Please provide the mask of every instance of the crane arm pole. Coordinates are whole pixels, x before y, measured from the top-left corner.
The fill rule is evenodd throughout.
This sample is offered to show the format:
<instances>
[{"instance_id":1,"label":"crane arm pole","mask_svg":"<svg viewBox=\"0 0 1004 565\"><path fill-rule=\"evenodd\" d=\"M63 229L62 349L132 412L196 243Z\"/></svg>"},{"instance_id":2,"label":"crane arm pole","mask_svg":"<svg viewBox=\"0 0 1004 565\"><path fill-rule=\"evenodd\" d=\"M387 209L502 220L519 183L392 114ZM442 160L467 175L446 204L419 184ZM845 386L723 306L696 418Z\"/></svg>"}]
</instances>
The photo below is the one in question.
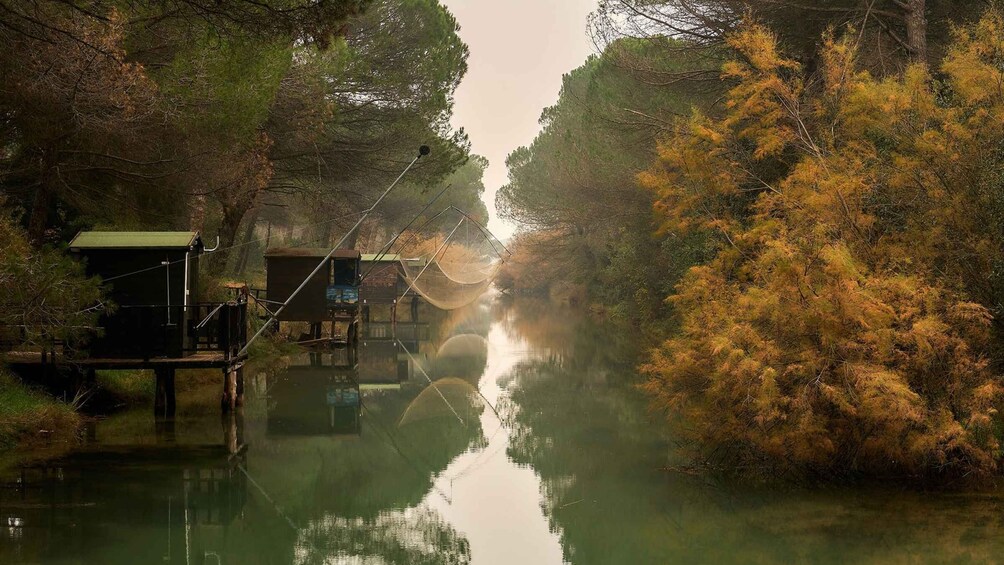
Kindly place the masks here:
<instances>
[{"instance_id":1,"label":"crane arm pole","mask_svg":"<svg viewBox=\"0 0 1004 565\"><path fill-rule=\"evenodd\" d=\"M365 220L395 187L416 162L424 156L429 154L430 150L427 146L421 146L419 153L397 178L370 207L366 210L356 223L338 242L303 281L272 315L268 321L253 335L238 353L238 357L246 354L254 341L264 333L288 305L307 285L310 280L322 269L335 253L348 238Z\"/></svg>"}]
</instances>

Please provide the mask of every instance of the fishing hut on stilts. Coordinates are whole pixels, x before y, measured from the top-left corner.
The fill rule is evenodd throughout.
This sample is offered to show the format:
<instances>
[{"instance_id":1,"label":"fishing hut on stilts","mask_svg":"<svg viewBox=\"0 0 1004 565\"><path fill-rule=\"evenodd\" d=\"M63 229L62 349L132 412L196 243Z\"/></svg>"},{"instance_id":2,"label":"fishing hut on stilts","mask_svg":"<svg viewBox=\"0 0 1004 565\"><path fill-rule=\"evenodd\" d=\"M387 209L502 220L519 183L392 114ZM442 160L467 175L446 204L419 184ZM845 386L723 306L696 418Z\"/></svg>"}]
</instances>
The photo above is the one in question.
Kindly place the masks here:
<instances>
[{"instance_id":1,"label":"fishing hut on stilts","mask_svg":"<svg viewBox=\"0 0 1004 565\"><path fill-rule=\"evenodd\" d=\"M360 326L360 297L361 255L357 250L341 249L334 250L310 248L272 248L265 252L267 288L263 305L286 305L278 312L267 312L275 317L275 330L281 330L281 323L303 322L309 324L309 332L298 340L302 345L343 344L352 345L358 341ZM326 336L324 325L328 324ZM302 292L296 292L302 285Z\"/></svg>"},{"instance_id":2,"label":"fishing hut on stilts","mask_svg":"<svg viewBox=\"0 0 1004 565\"><path fill-rule=\"evenodd\" d=\"M76 384L93 385L97 369L130 370L153 370L156 380L155 413L160 416L172 416L175 411L175 374L178 369L221 369L223 376L222 407L228 410L241 403L243 394L243 366L248 356L244 349L247 342L247 293L237 292L227 302L203 302L199 301L198 282L201 258L207 251L198 232L117 232L85 231L78 234L69 245L71 254L84 263L87 275L100 277L107 287L108 304L97 305L102 311L95 334L85 343L57 343L37 351L13 351L6 353L7 362L16 372L41 373L44 379L65 370Z\"/></svg>"}]
</instances>

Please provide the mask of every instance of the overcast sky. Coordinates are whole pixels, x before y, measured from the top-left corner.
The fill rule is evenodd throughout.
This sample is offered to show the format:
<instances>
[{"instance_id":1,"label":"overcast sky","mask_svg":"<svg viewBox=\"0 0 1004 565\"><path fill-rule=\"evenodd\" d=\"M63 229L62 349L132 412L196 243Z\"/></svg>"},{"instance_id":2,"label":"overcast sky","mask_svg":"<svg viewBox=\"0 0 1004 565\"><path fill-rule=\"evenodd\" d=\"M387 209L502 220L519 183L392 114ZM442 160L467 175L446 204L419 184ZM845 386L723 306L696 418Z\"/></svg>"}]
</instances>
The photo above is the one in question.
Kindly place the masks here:
<instances>
[{"instance_id":1,"label":"overcast sky","mask_svg":"<svg viewBox=\"0 0 1004 565\"><path fill-rule=\"evenodd\" d=\"M500 239L508 238L517 227L500 222L496 215L494 205L495 191L508 181L504 158L513 150L532 141L539 129L538 119L542 110L557 100L562 75L579 66L594 49L586 34L587 15L598 5L596 0L440 0L456 17L461 27L460 36L469 46L468 72L456 94L453 122L455 127L464 127L472 140L473 151L489 159L490 165L485 178L485 199L491 214L489 227Z\"/></svg>"}]
</instances>

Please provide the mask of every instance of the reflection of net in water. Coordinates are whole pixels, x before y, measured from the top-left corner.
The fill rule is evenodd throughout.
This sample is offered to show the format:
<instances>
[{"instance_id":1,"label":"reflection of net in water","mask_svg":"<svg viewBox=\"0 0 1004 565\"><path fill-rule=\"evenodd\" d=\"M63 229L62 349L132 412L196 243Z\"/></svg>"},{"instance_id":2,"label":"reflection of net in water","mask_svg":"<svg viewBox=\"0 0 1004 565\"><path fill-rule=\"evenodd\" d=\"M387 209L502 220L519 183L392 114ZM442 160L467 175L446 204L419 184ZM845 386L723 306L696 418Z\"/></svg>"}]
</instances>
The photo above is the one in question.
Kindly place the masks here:
<instances>
[{"instance_id":1,"label":"reflection of net in water","mask_svg":"<svg viewBox=\"0 0 1004 565\"><path fill-rule=\"evenodd\" d=\"M440 309L451 310L471 304L486 292L508 254L501 242L483 227L462 212L454 208L450 208L440 213L401 240L399 254L407 258L402 261L405 278L412 290Z\"/></svg>"},{"instance_id":2,"label":"reflection of net in water","mask_svg":"<svg viewBox=\"0 0 1004 565\"><path fill-rule=\"evenodd\" d=\"M473 385L477 385L487 365L488 344L482 336L471 334L464 334L451 337L441 346L434 357L430 361L430 371L434 378L453 377L460 378Z\"/></svg>"},{"instance_id":3,"label":"reflection of net in water","mask_svg":"<svg viewBox=\"0 0 1004 565\"><path fill-rule=\"evenodd\" d=\"M432 383L421 392L409 405L398 422L398 426L402 427L421 421L443 418L453 418L461 420L465 424L476 420L483 409L483 402L476 388L465 381L457 378L443 378Z\"/></svg>"},{"instance_id":4,"label":"reflection of net in water","mask_svg":"<svg viewBox=\"0 0 1004 565\"><path fill-rule=\"evenodd\" d=\"M462 334L453 336L441 345L436 354L437 358L465 357L482 358L486 358L488 353L488 343L484 337L474 334Z\"/></svg>"}]
</instances>

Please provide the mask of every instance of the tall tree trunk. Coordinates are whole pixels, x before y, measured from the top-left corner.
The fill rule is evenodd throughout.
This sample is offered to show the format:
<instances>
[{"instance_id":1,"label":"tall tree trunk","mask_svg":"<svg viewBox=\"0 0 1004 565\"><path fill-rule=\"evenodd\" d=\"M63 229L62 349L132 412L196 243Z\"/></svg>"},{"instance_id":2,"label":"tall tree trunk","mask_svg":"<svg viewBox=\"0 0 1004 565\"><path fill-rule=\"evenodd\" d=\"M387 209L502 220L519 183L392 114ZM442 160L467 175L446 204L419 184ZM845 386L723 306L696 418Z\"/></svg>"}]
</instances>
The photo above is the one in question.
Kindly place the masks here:
<instances>
[{"instance_id":1,"label":"tall tree trunk","mask_svg":"<svg viewBox=\"0 0 1004 565\"><path fill-rule=\"evenodd\" d=\"M240 225L251 206L242 203L223 207L223 217L219 228L220 248L214 255L210 270L213 275L220 276L226 272Z\"/></svg>"},{"instance_id":2,"label":"tall tree trunk","mask_svg":"<svg viewBox=\"0 0 1004 565\"><path fill-rule=\"evenodd\" d=\"M911 52L910 55L913 61L922 63L927 61L927 31L926 6L926 0L908 0L906 12L907 43Z\"/></svg>"},{"instance_id":3,"label":"tall tree trunk","mask_svg":"<svg viewBox=\"0 0 1004 565\"><path fill-rule=\"evenodd\" d=\"M241 275L245 271L250 253L251 243L258 216L258 210L256 207L250 214L246 222L246 228L241 243L242 244L238 255L239 259L234 271L235 275Z\"/></svg>"},{"instance_id":4,"label":"tall tree trunk","mask_svg":"<svg viewBox=\"0 0 1004 565\"><path fill-rule=\"evenodd\" d=\"M57 151L53 148L44 148L42 152L40 162L41 169L39 177L39 184L34 196L28 226L28 237L35 244L39 244L43 241L54 196L57 177L56 168L58 164L57 157Z\"/></svg>"}]
</instances>

